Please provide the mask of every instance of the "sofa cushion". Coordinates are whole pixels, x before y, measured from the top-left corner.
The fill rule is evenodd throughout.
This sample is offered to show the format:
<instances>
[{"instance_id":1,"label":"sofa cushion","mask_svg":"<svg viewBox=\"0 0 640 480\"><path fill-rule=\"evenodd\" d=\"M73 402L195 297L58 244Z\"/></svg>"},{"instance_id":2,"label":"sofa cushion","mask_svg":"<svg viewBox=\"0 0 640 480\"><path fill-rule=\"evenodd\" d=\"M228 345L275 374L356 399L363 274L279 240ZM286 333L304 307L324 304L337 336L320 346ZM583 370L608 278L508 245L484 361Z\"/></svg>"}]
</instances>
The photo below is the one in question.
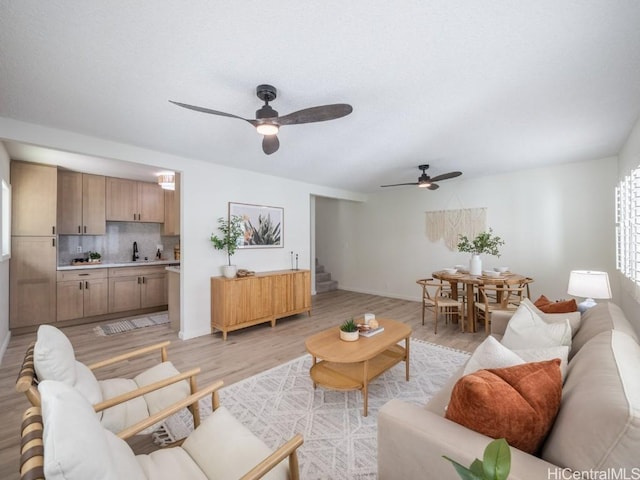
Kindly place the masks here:
<instances>
[{"instance_id":1,"label":"sofa cushion","mask_svg":"<svg viewBox=\"0 0 640 480\"><path fill-rule=\"evenodd\" d=\"M144 395L149 414L154 414L171 405L185 398L191 394L188 380L183 380L163 388ZM181 374L170 361L165 361L150 368L133 378L138 387L144 386Z\"/></svg>"},{"instance_id":2,"label":"sofa cushion","mask_svg":"<svg viewBox=\"0 0 640 480\"><path fill-rule=\"evenodd\" d=\"M570 362L568 374L563 390L563 397L560 411L542 452L543 459L560 466L582 471L602 471L608 468L633 468L638 466L638 446L640 442L640 376L638 372L640 364L640 347L635 339L618 330L609 330L599 334L582 346Z\"/></svg>"},{"instance_id":3,"label":"sofa cushion","mask_svg":"<svg viewBox=\"0 0 640 480\"><path fill-rule=\"evenodd\" d=\"M105 428L115 433L119 432L141 420L145 419L150 415L144 398L140 396L114 406L103 411L102 424ZM138 387L133 379L116 378L99 381L104 400L113 398L117 396L134 390ZM147 429L143 433L150 433L154 429Z\"/></svg>"},{"instance_id":4,"label":"sofa cushion","mask_svg":"<svg viewBox=\"0 0 640 480\"><path fill-rule=\"evenodd\" d=\"M580 329L573 339L573 344L570 353L570 358L576 353L592 338L602 332L609 330L618 330L625 333L638 342L638 338L633 327L624 314L618 305L610 302L602 302L593 307L588 309L582 316Z\"/></svg>"},{"instance_id":5,"label":"sofa cushion","mask_svg":"<svg viewBox=\"0 0 640 480\"><path fill-rule=\"evenodd\" d=\"M525 304L521 304L508 322L506 330L501 343L508 348L513 349L541 348L552 347L563 345L571 346L571 327L568 319L561 323L547 323L538 315Z\"/></svg>"},{"instance_id":6,"label":"sofa cushion","mask_svg":"<svg viewBox=\"0 0 640 480\"><path fill-rule=\"evenodd\" d=\"M34 368L39 380L54 380L63 382L72 387L76 381L76 363L73 346L64 333L55 327L48 325L41 325L38 329L36 342L34 348Z\"/></svg>"},{"instance_id":7,"label":"sofa cushion","mask_svg":"<svg viewBox=\"0 0 640 480\"><path fill-rule=\"evenodd\" d=\"M515 353L503 345L492 336L488 336L474 351L464 367L463 372L463 376L482 369L497 368L501 368L525 363L525 361Z\"/></svg>"},{"instance_id":8,"label":"sofa cushion","mask_svg":"<svg viewBox=\"0 0 640 480\"><path fill-rule=\"evenodd\" d=\"M207 476L202 471L184 449L178 447L176 448L168 448L157 450L149 454L137 455L136 459L140 465L148 479L159 480L176 480L180 479L199 480L208 480Z\"/></svg>"},{"instance_id":9,"label":"sofa cushion","mask_svg":"<svg viewBox=\"0 0 640 480\"><path fill-rule=\"evenodd\" d=\"M534 305L544 313L565 313L574 312L578 310L577 304L575 299L566 300L562 301L554 301L549 300L546 296L542 295L534 302Z\"/></svg>"},{"instance_id":10,"label":"sofa cushion","mask_svg":"<svg viewBox=\"0 0 640 480\"><path fill-rule=\"evenodd\" d=\"M521 304L528 308L531 312L535 314L547 323L565 323L568 318L571 328L572 337L576 334L580 327L581 321L581 317L580 313L576 311L561 313L548 313L541 310L533 303L528 299L526 298L522 300Z\"/></svg>"},{"instance_id":11,"label":"sofa cushion","mask_svg":"<svg viewBox=\"0 0 640 480\"><path fill-rule=\"evenodd\" d=\"M240 478L252 468L272 453L269 448L234 417L230 413L225 407L219 407L197 428L188 436L183 445L184 449L205 473L209 479L217 478L224 479ZM263 478L271 480L285 480L289 478L288 460L279 463L269 474Z\"/></svg>"},{"instance_id":12,"label":"sofa cushion","mask_svg":"<svg viewBox=\"0 0 640 480\"><path fill-rule=\"evenodd\" d=\"M46 478L52 480L120 479L143 480L145 476L136 461L133 453L124 440L103 429L95 415L94 410L88 402L76 389L61 382L46 380L39 384L42 402L44 454L44 470Z\"/></svg>"},{"instance_id":13,"label":"sofa cushion","mask_svg":"<svg viewBox=\"0 0 640 480\"><path fill-rule=\"evenodd\" d=\"M493 438L505 438L511 446L532 454L538 451L556 416L561 401L561 389L560 360L554 360L530 363L499 369L482 370L462 377L454 387L445 417L468 428Z\"/></svg>"},{"instance_id":14,"label":"sofa cushion","mask_svg":"<svg viewBox=\"0 0 640 480\"><path fill-rule=\"evenodd\" d=\"M88 367L81 363L76 361L76 381L73 386L76 389L85 397L90 404L94 405L103 401L101 386L92 371ZM98 419L102 417L102 412L97 412Z\"/></svg>"}]
</instances>

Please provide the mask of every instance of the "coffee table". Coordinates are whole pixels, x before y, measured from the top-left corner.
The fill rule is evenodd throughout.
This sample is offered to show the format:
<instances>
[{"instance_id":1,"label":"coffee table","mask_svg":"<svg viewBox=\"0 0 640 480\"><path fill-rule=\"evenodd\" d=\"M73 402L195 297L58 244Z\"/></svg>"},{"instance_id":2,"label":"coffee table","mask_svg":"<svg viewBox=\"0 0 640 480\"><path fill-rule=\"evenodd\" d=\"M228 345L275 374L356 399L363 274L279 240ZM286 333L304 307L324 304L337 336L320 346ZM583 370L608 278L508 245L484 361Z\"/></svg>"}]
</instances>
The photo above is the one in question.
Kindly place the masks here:
<instances>
[{"instance_id":1,"label":"coffee table","mask_svg":"<svg viewBox=\"0 0 640 480\"><path fill-rule=\"evenodd\" d=\"M403 360L406 366L406 380L409 381L409 361L411 328L406 324L388 319L379 319L379 324L384 327L384 331L371 337L360 337L358 341L349 342L339 339L339 327L335 327L316 334L308 338L305 342L306 349L313 357L313 364L309 372L315 389L317 385L336 390L362 390L364 405L363 415L368 416L368 386L369 382ZM397 343L403 340L405 341L405 348Z\"/></svg>"}]
</instances>

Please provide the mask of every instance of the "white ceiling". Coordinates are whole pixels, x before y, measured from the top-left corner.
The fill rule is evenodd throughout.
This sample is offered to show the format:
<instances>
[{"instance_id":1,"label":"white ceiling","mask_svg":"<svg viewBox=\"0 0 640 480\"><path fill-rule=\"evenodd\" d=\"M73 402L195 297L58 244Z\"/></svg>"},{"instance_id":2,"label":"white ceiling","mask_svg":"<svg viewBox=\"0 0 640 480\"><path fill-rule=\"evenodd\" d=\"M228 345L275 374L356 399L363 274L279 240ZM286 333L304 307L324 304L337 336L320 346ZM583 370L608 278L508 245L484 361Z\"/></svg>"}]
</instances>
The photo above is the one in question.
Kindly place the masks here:
<instances>
[{"instance_id":1,"label":"white ceiling","mask_svg":"<svg viewBox=\"0 0 640 480\"><path fill-rule=\"evenodd\" d=\"M640 113L640 0L440 0L266 1L72 0L7 0L0 3L0 116L40 124L179 155L300 180L362 192L378 191L381 184L417 181L419 163L431 163L430 175L461 169L464 178L538 166L600 158L617 154ZM279 151L268 157L261 152L261 138L247 122L182 109L167 102L171 99L252 118L260 104L254 88L264 82L278 87L279 97L271 104L281 115L312 106L341 102L353 105L352 115L328 122L282 127Z\"/></svg>"}]
</instances>

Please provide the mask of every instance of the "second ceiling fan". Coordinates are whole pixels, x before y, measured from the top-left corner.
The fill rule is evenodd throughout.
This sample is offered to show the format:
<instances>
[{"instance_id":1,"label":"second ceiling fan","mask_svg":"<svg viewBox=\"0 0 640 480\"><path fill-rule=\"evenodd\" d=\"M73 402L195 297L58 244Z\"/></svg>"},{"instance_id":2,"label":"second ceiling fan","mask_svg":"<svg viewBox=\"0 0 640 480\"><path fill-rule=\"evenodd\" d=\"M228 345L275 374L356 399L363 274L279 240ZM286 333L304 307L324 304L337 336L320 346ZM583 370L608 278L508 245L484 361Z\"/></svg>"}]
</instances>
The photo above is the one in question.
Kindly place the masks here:
<instances>
[{"instance_id":1,"label":"second ceiling fan","mask_svg":"<svg viewBox=\"0 0 640 480\"><path fill-rule=\"evenodd\" d=\"M393 184L387 185L381 185L381 187L390 187L399 186L416 185L421 188L426 188L430 190L435 190L439 188L439 186L436 182L453 178L460 176L463 172L455 171L439 175L432 177L426 174L426 170L429 168L429 164L425 164L417 167L423 172L418 178L417 182Z\"/></svg>"},{"instance_id":2,"label":"second ceiling fan","mask_svg":"<svg viewBox=\"0 0 640 480\"><path fill-rule=\"evenodd\" d=\"M281 116L268 104L277 98L277 89L271 85L263 84L256 87L256 96L266 103L256 111L256 119L248 119L232 114L170 100L170 102L181 107L205 113L234 118L246 121L255 127L258 133L263 135L262 147L265 154L269 155L277 151L279 147L279 141L277 136L280 126L309 123L331 120L343 117L351 113L353 109L351 105L345 104L333 104L307 108Z\"/></svg>"}]
</instances>

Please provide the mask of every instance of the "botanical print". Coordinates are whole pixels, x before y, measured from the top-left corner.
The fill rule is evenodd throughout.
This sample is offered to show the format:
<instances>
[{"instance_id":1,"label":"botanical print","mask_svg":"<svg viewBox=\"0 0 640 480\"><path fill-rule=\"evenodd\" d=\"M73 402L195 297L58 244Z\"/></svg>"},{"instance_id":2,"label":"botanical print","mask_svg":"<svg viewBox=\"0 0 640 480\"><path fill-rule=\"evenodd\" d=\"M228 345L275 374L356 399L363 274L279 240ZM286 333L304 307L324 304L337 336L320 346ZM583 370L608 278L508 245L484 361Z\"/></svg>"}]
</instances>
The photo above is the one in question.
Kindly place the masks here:
<instances>
[{"instance_id":1,"label":"botanical print","mask_svg":"<svg viewBox=\"0 0 640 480\"><path fill-rule=\"evenodd\" d=\"M229 213L230 217L236 215L241 217L242 221L241 225L243 233L242 237L238 241L238 248L274 248L283 247L283 208L229 202Z\"/></svg>"}]
</instances>

